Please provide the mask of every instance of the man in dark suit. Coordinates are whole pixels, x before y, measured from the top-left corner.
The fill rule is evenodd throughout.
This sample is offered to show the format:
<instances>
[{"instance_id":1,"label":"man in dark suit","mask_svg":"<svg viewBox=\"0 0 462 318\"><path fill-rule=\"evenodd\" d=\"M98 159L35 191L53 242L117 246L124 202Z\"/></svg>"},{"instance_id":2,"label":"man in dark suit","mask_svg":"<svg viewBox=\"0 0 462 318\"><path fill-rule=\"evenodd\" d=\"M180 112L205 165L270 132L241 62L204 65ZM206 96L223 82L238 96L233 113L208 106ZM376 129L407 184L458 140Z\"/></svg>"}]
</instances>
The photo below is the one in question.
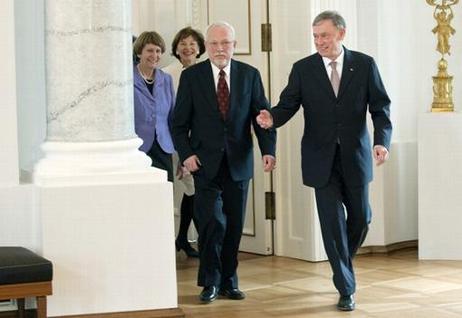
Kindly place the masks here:
<instances>
[{"instance_id":1,"label":"man in dark suit","mask_svg":"<svg viewBox=\"0 0 462 318\"><path fill-rule=\"evenodd\" d=\"M286 88L282 91L278 105L269 111L263 110L257 119L262 128L279 127L285 123L303 106L305 123L304 134L302 140L302 159L303 181L305 185L315 188L316 199L325 249L333 271L333 282L340 294L337 306L339 310L348 311L354 310L355 304L353 296L356 286L352 260L365 238L371 218L371 213L368 197L368 185L372 178L372 153L379 166L388 158L392 128L390 117L390 102L373 59L365 54L348 50L342 44L346 30L345 20L336 11L325 11L317 16L313 23L313 34L317 53L300 60L293 65ZM371 147L366 122L366 111L369 110L374 126L374 147Z\"/></svg>"},{"instance_id":2,"label":"man in dark suit","mask_svg":"<svg viewBox=\"0 0 462 318\"><path fill-rule=\"evenodd\" d=\"M204 287L200 295L200 300L205 303L215 300L219 294L230 299L244 299L245 295L238 287L237 268L238 263L237 255L243 227L249 180L253 174L253 151L251 129L252 123L261 150L264 170L271 171L275 164L275 130L264 130L256 124L256 117L262 109L269 109L269 104L265 97L259 72L249 65L231 59L236 45L234 28L226 22L211 24L206 32L206 49L210 59L185 69L181 74L176 103L173 114L172 132L175 147L184 166L193 173L196 191L195 196L194 219L198 226L199 262L198 285Z\"/></svg>"}]
</instances>

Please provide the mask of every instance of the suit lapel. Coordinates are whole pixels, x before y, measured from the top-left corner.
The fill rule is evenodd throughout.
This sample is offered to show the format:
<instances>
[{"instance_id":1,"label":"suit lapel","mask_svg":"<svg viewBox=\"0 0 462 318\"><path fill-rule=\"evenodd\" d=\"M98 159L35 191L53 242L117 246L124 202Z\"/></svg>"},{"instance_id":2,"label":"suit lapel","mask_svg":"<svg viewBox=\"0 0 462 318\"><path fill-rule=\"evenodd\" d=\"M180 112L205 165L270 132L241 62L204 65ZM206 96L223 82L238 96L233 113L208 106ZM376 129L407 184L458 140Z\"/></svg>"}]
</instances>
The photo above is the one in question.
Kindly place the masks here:
<instances>
[{"instance_id":1,"label":"suit lapel","mask_svg":"<svg viewBox=\"0 0 462 318\"><path fill-rule=\"evenodd\" d=\"M356 70L354 60L352 55L351 52L344 47L344 60L343 64L342 73L339 90L337 98L341 98L347 87L354 75Z\"/></svg>"},{"instance_id":2,"label":"suit lapel","mask_svg":"<svg viewBox=\"0 0 462 318\"><path fill-rule=\"evenodd\" d=\"M340 99L345 92L348 86L356 71L355 63L354 58L349 50L344 47L344 58L342 72L339 89L338 95L336 98L329 78L329 76L326 71L322 58L318 53L316 56L315 70L314 74L316 74L318 80L322 88L325 89L332 98Z\"/></svg>"},{"instance_id":3,"label":"suit lapel","mask_svg":"<svg viewBox=\"0 0 462 318\"><path fill-rule=\"evenodd\" d=\"M238 101L239 99L239 93L243 91L241 86L243 81L239 81L238 79L243 77L239 75L240 70L239 68L239 64L237 63L233 60L231 60L230 83L231 88L230 95L230 101L228 113L226 118L228 120L233 117L234 112L238 111L239 105Z\"/></svg>"},{"instance_id":4,"label":"suit lapel","mask_svg":"<svg viewBox=\"0 0 462 318\"><path fill-rule=\"evenodd\" d=\"M137 68L135 65L134 70L134 86L138 89L139 89L142 94L147 98L153 102L154 100L153 96L149 91L144 81L144 80L139 73ZM156 81L158 86L160 81Z\"/></svg>"},{"instance_id":5,"label":"suit lapel","mask_svg":"<svg viewBox=\"0 0 462 318\"><path fill-rule=\"evenodd\" d=\"M198 80L202 82L200 86L204 89L203 94L208 102L211 108L218 112L218 104L214 79L210 60L207 60L201 63L204 63L201 65L200 72L201 73Z\"/></svg>"},{"instance_id":6,"label":"suit lapel","mask_svg":"<svg viewBox=\"0 0 462 318\"><path fill-rule=\"evenodd\" d=\"M317 77L317 81L323 90L324 89L328 94L328 95L335 99L336 98L330 81L329 76L326 71L326 70L322 57L317 52L316 56L316 60L314 64L315 70L314 74Z\"/></svg>"}]
</instances>

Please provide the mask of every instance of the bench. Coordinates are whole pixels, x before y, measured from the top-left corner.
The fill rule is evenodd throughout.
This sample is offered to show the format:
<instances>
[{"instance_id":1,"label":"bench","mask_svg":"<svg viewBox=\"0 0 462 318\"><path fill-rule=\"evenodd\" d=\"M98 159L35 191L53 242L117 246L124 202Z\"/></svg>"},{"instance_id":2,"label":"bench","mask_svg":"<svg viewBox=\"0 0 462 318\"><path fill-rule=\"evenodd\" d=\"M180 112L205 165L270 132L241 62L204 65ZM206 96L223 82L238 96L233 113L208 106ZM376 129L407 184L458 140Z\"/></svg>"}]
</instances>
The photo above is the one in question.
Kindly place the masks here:
<instances>
[{"instance_id":1,"label":"bench","mask_svg":"<svg viewBox=\"0 0 462 318\"><path fill-rule=\"evenodd\" d=\"M17 299L19 317L25 317L25 297L35 297L37 304L37 318L47 318L47 307L46 296L52 294L52 263L46 259L22 247L0 247L0 300L4 300Z\"/></svg>"}]
</instances>

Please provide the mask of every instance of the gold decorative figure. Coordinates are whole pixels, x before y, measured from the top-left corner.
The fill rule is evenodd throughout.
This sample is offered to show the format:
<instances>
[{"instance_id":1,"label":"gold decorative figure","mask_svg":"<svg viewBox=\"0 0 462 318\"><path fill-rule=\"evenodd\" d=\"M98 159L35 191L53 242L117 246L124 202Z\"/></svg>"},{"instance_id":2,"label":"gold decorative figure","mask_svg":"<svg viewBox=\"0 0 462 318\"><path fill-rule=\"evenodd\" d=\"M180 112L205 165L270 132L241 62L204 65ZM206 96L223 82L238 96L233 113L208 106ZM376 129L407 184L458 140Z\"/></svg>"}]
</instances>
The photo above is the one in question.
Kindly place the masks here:
<instances>
[{"instance_id":1,"label":"gold decorative figure","mask_svg":"<svg viewBox=\"0 0 462 318\"><path fill-rule=\"evenodd\" d=\"M426 0L429 5L436 6L433 15L438 24L431 31L437 35L437 43L436 50L441 53L442 57L437 63L438 71L437 76L433 76L433 92L434 94L431 112L450 112L454 111L454 106L452 100L452 79L454 78L447 73L448 63L444 58L445 54L450 55L450 49L449 38L457 31L450 25L454 15L451 6L457 4L460 0L440 0L439 4L436 0Z\"/></svg>"},{"instance_id":2,"label":"gold decorative figure","mask_svg":"<svg viewBox=\"0 0 462 318\"><path fill-rule=\"evenodd\" d=\"M449 6L449 13L444 10L440 10L438 14L436 9L434 13L434 17L437 21L437 25L432 30L433 33L437 33L438 41L436 50L443 54L450 54L449 37L455 33L455 29L450 25L450 23L453 17L453 13L451 8Z\"/></svg>"}]
</instances>

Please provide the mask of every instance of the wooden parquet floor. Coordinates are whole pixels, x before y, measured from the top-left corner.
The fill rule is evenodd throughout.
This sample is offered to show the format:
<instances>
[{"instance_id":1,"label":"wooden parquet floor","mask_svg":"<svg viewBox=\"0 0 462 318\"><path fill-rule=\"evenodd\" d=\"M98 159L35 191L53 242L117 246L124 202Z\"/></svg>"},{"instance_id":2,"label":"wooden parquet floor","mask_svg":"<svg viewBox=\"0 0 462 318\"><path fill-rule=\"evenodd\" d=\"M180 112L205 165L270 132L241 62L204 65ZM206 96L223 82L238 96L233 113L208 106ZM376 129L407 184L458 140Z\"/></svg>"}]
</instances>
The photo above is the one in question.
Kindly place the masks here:
<instances>
[{"instance_id":1,"label":"wooden parquet floor","mask_svg":"<svg viewBox=\"0 0 462 318\"><path fill-rule=\"evenodd\" d=\"M428 318L443 318L462 317L462 261L418 261L416 249L407 249L385 254L358 255L355 260L355 266L358 285L356 295L357 308L354 312L338 312L335 306L338 296L331 280L331 270L327 262L314 263L288 258L272 256L267 257L241 253L238 272L240 281L240 287L248 297L242 301L219 299L208 305L199 304L198 298L201 288L196 286L196 280L198 260L189 259L182 253L177 254L179 305L187 317L214 318L252 318L275 317L279 318L324 317Z\"/></svg>"}]
</instances>

